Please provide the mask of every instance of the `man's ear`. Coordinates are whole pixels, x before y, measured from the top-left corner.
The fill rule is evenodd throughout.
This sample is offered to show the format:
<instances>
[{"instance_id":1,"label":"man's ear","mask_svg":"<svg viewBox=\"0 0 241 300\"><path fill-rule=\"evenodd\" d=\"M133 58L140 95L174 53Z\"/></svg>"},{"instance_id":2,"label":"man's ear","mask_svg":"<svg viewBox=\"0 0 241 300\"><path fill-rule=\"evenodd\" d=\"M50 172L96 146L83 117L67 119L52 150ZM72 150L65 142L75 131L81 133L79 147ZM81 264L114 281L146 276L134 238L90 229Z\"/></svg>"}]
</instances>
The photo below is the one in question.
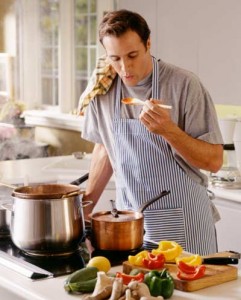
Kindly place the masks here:
<instances>
[{"instance_id":1,"label":"man's ear","mask_svg":"<svg viewBox=\"0 0 241 300\"><path fill-rule=\"evenodd\" d=\"M150 50L151 46L151 43L150 36L147 41L146 46L147 50Z\"/></svg>"}]
</instances>

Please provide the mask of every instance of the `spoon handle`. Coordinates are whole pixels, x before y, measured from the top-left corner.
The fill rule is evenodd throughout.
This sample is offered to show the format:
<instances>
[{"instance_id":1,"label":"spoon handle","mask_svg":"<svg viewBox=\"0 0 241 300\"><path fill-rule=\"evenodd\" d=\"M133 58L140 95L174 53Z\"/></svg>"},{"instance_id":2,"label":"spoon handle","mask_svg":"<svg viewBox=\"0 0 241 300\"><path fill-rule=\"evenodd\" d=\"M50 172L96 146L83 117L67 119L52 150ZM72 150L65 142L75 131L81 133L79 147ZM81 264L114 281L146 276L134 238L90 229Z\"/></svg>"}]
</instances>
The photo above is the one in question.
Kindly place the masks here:
<instances>
[{"instance_id":1,"label":"spoon handle","mask_svg":"<svg viewBox=\"0 0 241 300\"><path fill-rule=\"evenodd\" d=\"M144 101L134 101L136 102L127 103L123 103L127 105L132 105L137 106L135 105L139 106L143 106L145 104ZM167 109L172 109L172 106L163 104L157 104L159 107Z\"/></svg>"},{"instance_id":2,"label":"spoon handle","mask_svg":"<svg viewBox=\"0 0 241 300\"><path fill-rule=\"evenodd\" d=\"M166 109L172 109L172 106L168 105L160 104L157 105L159 106Z\"/></svg>"}]
</instances>

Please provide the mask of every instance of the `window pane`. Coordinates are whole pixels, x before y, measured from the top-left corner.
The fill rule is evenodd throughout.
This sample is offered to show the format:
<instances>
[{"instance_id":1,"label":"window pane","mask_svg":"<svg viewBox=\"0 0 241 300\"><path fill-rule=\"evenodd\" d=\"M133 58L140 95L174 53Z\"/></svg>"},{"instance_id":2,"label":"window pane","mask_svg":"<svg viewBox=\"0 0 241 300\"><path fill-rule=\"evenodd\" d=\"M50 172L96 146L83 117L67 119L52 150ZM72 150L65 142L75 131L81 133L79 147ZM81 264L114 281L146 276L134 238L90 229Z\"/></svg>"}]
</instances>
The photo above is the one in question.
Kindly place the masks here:
<instances>
[{"instance_id":1,"label":"window pane","mask_svg":"<svg viewBox=\"0 0 241 300\"><path fill-rule=\"evenodd\" d=\"M84 1L76 0L75 26L75 49L76 87L76 108L78 105L78 101L80 96L87 86L88 80L91 74L95 67L96 63L97 34L97 10L96 0L88 0Z\"/></svg>"},{"instance_id":2,"label":"window pane","mask_svg":"<svg viewBox=\"0 0 241 300\"><path fill-rule=\"evenodd\" d=\"M96 66L96 47L91 49L90 50L90 54L91 58L90 62L91 64L91 70L94 70Z\"/></svg>"},{"instance_id":3,"label":"window pane","mask_svg":"<svg viewBox=\"0 0 241 300\"><path fill-rule=\"evenodd\" d=\"M90 44L92 45L96 45L97 41L97 23L96 16L91 16L90 19Z\"/></svg>"},{"instance_id":4,"label":"window pane","mask_svg":"<svg viewBox=\"0 0 241 300\"><path fill-rule=\"evenodd\" d=\"M46 69L49 70L47 69L52 69L54 66L52 51L52 49L51 48L47 49L44 49L43 47L42 52L42 59L41 57L42 63L42 72L46 71Z\"/></svg>"},{"instance_id":5,"label":"window pane","mask_svg":"<svg viewBox=\"0 0 241 300\"><path fill-rule=\"evenodd\" d=\"M42 94L42 103L50 105L58 105L58 78L59 74L58 67L58 52L59 24L59 4L58 0L53 1L51 0L40 0L40 25L41 47L42 45L41 54L41 69L42 84L41 88Z\"/></svg>"},{"instance_id":6,"label":"window pane","mask_svg":"<svg viewBox=\"0 0 241 300\"><path fill-rule=\"evenodd\" d=\"M87 71L88 61L87 63L88 55L87 50L89 50L85 47L83 48L77 48L76 51L76 67L77 75L82 77L83 75L85 76L87 75Z\"/></svg>"},{"instance_id":7,"label":"window pane","mask_svg":"<svg viewBox=\"0 0 241 300\"><path fill-rule=\"evenodd\" d=\"M58 97L58 79L52 79L51 73L49 76L44 76L46 77L42 79L42 95L44 100L43 104L46 105L57 105L57 103L53 103L52 99L57 99Z\"/></svg>"},{"instance_id":8,"label":"window pane","mask_svg":"<svg viewBox=\"0 0 241 300\"><path fill-rule=\"evenodd\" d=\"M75 27L76 37L76 45L87 45L88 43L88 17L83 15L80 15L76 20Z\"/></svg>"},{"instance_id":9,"label":"window pane","mask_svg":"<svg viewBox=\"0 0 241 300\"><path fill-rule=\"evenodd\" d=\"M75 103L75 107L77 108L78 106L79 98L83 91L86 87L88 83L88 81L83 79L82 80L78 80L78 77L76 80L76 95L77 95Z\"/></svg>"},{"instance_id":10,"label":"window pane","mask_svg":"<svg viewBox=\"0 0 241 300\"><path fill-rule=\"evenodd\" d=\"M92 13L96 13L97 9L96 4L96 0L90 0L90 12Z\"/></svg>"},{"instance_id":11,"label":"window pane","mask_svg":"<svg viewBox=\"0 0 241 300\"><path fill-rule=\"evenodd\" d=\"M88 12L88 2L90 1L86 0L76 0L76 10L77 12L86 13Z\"/></svg>"}]
</instances>

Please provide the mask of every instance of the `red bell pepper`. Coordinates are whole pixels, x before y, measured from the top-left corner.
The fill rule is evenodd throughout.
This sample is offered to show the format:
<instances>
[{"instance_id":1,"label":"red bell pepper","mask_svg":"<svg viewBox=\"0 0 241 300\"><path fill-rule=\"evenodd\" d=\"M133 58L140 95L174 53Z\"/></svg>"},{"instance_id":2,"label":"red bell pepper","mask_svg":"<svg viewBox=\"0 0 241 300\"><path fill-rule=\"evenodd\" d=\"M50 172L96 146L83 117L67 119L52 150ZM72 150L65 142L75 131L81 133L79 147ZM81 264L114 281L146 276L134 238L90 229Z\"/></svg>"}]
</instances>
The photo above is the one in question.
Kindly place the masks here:
<instances>
[{"instance_id":1,"label":"red bell pepper","mask_svg":"<svg viewBox=\"0 0 241 300\"><path fill-rule=\"evenodd\" d=\"M152 270L155 269L163 268L165 261L165 257L162 253L155 255L149 252L147 258L143 258L142 262L145 267Z\"/></svg>"},{"instance_id":2,"label":"red bell pepper","mask_svg":"<svg viewBox=\"0 0 241 300\"><path fill-rule=\"evenodd\" d=\"M193 280L201 278L205 275L206 267L205 265L200 265L193 268L196 268L195 272L190 274L186 273L183 272L179 269L177 273L177 277L182 280Z\"/></svg>"},{"instance_id":3,"label":"red bell pepper","mask_svg":"<svg viewBox=\"0 0 241 300\"><path fill-rule=\"evenodd\" d=\"M197 269L197 266L193 266L188 264L183 261L181 261L181 260L177 262L178 269L182 272L188 274L192 274L196 273Z\"/></svg>"},{"instance_id":4,"label":"red bell pepper","mask_svg":"<svg viewBox=\"0 0 241 300\"><path fill-rule=\"evenodd\" d=\"M123 280L123 284L128 285L131 281L135 281L142 282L144 281L144 275L145 277L144 273L141 272L136 275L129 275L124 273L118 272L116 272L116 278L122 278Z\"/></svg>"}]
</instances>

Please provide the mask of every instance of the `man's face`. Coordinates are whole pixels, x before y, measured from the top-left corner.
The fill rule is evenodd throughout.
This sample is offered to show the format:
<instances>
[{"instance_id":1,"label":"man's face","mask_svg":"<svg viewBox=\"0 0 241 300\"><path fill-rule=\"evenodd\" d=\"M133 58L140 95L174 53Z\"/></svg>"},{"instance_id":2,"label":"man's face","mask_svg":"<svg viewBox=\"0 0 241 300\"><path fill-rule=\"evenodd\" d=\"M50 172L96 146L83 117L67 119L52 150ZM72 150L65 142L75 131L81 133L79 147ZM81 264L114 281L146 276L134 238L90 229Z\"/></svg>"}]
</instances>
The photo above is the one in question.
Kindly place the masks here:
<instances>
[{"instance_id":1,"label":"man's face","mask_svg":"<svg viewBox=\"0 0 241 300\"><path fill-rule=\"evenodd\" d=\"M147 47L145 47L137 33L133 31L129 31L124 34L118 38L113 36L107 36L103 38L103 44L107 54L108 60L114 68L125 84L129 86L134 86L152 72L152 61L151 56L149 51L150 45L150 40L148 40Z\"/></svg>"}]
</instances>

